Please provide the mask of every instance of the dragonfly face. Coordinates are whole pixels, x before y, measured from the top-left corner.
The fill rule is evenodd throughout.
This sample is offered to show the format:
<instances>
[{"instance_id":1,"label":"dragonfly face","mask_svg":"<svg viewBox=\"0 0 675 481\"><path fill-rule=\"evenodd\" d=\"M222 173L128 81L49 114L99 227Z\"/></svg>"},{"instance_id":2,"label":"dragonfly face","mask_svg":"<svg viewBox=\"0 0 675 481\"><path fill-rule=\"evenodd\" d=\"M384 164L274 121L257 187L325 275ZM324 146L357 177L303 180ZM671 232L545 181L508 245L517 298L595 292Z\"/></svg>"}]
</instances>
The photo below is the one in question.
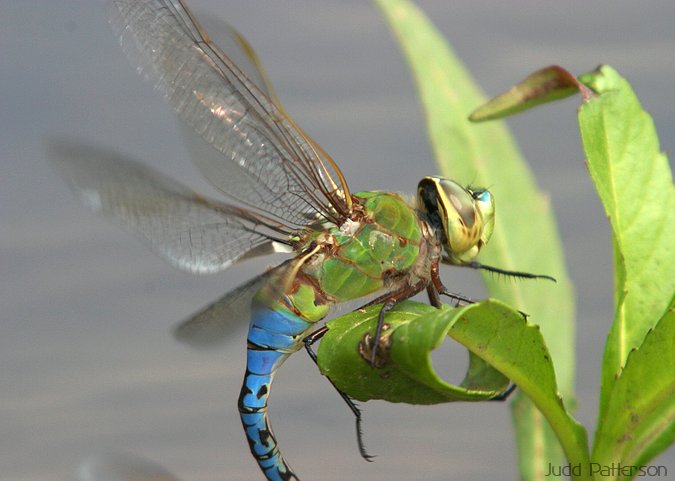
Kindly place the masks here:
<instances>
[{"instance_id":1,"label":"dragonfly face","mask_svg":"<svg viewBox=\"0 0 675 481\"><path fill-rule=\"evenodd\" d=\"M458 265L464 264L476 257L483 245L487 243L493 231L495 211L494 196L487 190L464 187L453 181L442 177L433 176L423 178L418 185L418 208L426 214L428 221L438 234L451 263Z\"/></svg>"}]
</instances>

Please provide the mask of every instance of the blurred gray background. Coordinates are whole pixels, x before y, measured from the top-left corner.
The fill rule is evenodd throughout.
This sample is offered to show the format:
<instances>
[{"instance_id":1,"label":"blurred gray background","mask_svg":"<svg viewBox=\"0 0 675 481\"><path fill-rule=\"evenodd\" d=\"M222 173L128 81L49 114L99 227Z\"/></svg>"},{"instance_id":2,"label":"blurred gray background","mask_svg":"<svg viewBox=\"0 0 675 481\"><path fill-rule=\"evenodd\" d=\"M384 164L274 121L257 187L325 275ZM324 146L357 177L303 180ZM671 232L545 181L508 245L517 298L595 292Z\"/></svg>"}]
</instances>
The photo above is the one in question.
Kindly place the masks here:
<instances>
[{"instance_id":1,"label":"blurred gray background","mask_svg":"<svg viewBox=\"0 0 675 481\"><path fill-rule=\"evenodd\" d=\"M163 465L185 481L237 481L261 479L242 433L236 406L244 365L245 330L241 329L223 349L199 353L174 342L169 327L266 266L264 261L244 264L218 276L194 277L171 269L126 232L90 214L78 204L46 160L44 140L51 135L68 135L126 152L205 193L215 195L188 160L173 114L128 64L107 24L102 3L90 1L0 0L0 367L0 478L9 481L74 480L77 465L88 455L119 451L141 454ZM369 1L241 1L193 0L194 11L222 18L243 32L259 52L289 113L339 162L353 190L378 189L413 192L420 176L435 173L421 112L409 72L382 18ZM374 402L363 405L367 446L378 458L367 464L358 457L351 414L304 353L290 359L277 376L271 402L272 420L284 454L303 480L413 480L421 481L518 479L508 404L493 403L415 407ZM556 62L579 74L607 62L629 79L658 127L664 151L673 152L675 119L675 29L673 0L568 2L478 0L454 2L427 0L418 2L448 38L486 91L494 95L539 67ZM598 399L599 363L612 308L610 234L585 169L575 121L576 98L511 119L510 125L556 211L578 300L578 417L592 434ZM475 298L483 294L475 273L447 271L444 278L451 287ZM675 453L672 449L655 461L675 473Z\"/></svg>"}]
</instances>

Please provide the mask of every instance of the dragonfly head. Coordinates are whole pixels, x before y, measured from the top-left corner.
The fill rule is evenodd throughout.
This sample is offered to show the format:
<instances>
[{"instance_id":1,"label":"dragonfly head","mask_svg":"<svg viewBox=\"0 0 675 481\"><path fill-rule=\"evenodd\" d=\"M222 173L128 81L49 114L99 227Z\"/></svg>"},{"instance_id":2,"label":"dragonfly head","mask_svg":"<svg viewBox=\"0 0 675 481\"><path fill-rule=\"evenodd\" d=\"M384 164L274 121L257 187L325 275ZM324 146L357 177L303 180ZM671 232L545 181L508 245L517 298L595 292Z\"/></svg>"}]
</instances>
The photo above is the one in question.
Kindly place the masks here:
<instances>
[{"instance_id":1,"label":"dragonfly head","mask_svg":"<svg viewBox=\"0 0 675 481\"><path fill-rule=\"evenodd\" d=\"M456 264L464 264L472 260L479 252L483 245L487 243L493 231L495 211L494 196L487 190L464 187L453 181L442 177L430 176L422 179L418 184L417 199L418 208L426 214L427 218L433 229L437 232L451 263Z\"/></svg>"}]
</instances>

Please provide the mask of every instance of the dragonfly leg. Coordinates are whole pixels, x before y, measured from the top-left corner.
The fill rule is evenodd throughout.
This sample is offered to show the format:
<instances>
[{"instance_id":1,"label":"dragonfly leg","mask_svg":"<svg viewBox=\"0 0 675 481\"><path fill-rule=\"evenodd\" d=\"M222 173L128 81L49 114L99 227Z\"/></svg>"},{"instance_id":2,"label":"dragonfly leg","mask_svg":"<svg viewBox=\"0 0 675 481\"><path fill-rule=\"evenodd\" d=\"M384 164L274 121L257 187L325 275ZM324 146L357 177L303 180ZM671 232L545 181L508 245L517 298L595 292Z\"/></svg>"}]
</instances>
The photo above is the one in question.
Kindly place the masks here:
<instances>
[{"instance_id":1,"label":"dragonfly leg","mask_svg":"<svg viewBox=\"0 0 675 481\"><path fill-rule=\"evenodd\" d=\"M455 300L455 307L459 307L460 303L469 304L473 304L479 301L463 295L450 292L440 279L437 269L435 271L432 267L432 283L437 293L448 297ZM518 312L526 319L530 316L526 313L519 310ZM429 295L430 301L433 305L434 300L431 293ZM543 277L548 278L548 276L540 276L530 275L536 278Z\"/></svg>"},{"instance_id":2,"label":"dragonfly leg","mask_svg":"<svg viewBox=\"0 0 675 481\"><path fill-rule=\"evenodd\" d=\"M430 303L436 307L440 307L440 294L455 300L455 307L459 307L460 303L471 304L478 302L475 300L457 293L453 293L449 291L440 278L438 266L438 263L434 263L431 268L431 283L428 288ZM438 305L433 303L438 301Z\"/></svg>"},{"instance_id":3,"label":"dragonfly leg","mask_svg":"<svg viewBox=\"0 0 675 481\"><path fill-rule=\"evenodd\" d=\"M403 288L397 291L388 293L375 299L360 307L359 309L382 303L378 317L378 321L375 334L372 340L372 350L369 361L372 366L375 366L376 362L377 351L383 329L385 314L393 308L397 303L412 297L426 288L429 282L425 280Z\"/></svg>"},{"instance_id":4,"label":"dragonfly leg","mask_svg":"<svg viewBox=\"0 0 675 481\"><path fill-rule=\"evenodd\" d=\"M441 284L441 289L439 293L440 295L444 295L450 298L455 300L455 307L459 307L460 303L464 303L465 305L472 304L478 302L477 300L467 297L457 293L453 293L448 290L445 286ZM526 319L530 316L523 311L519 310L517 311Z\"/></svg>"},{"instance_id":5,"label":"dragonfly leg","mask_svg":"<svg viewBox=\"0 0 675 481\"><path fill-rule=\"evenodd\" d=\"M447 264L457 265L460 267L466 267L477 270L482 270L510 277L525 279L542 279L549 280L553 282L558 282L553 276L536 274L520 271L513 271L499 268L483 264L476 261L472 261L464 264L452 264L445 256L442 261Z\"/></svg>"},{"instance_id":6,"label":"dragonfly leg","mask_svg":"<svg viewBox=\"0 0 675 481\"><path fill-rule=\"evenodd\" d=\"M438 273L437 265L432 266L432 283L439 294L444 295L455 300L455 307L459 307L460 303L471 304L478 302L477 300L455 293L450 292L443 284ZM494 268L488 266L488 270L492 272L497 272L518 277L533 278L545 278L555 281L555 279L551 277L518 272L504 271ZM462 266L469 267L476 269L482 269L486 266L474 262ZM523 311L517 311L526 319L530 316ZM473 266L473 264L479 265L480 267ZM432 302L430 293L430 302Z\"/></svg>"},{"instance_id":7,"label":"dragonfly leg","mask_svg":"<svg viewBox=\"0 0 675 481\"><path fill-rule=\"evenodd\" d=\"M362 458L371 463L374 456L368 453L363 440L362 421L362 415L361 411L351 398L345 393L338 388L330 378L326 377L355 416L358 449ZM322 338L328 330L327 326L323 326L306 336L303 341L306 351L314 363L318 366L318 361L317 356L311 346Z\"/></svg>"},{"instance_id":8,"label":"dragonfly leg","mask_svg":"<svg viewBox=\"0 0 675 481\"><path fill-rule=\"evenodd\" d=\"M455 307L459 307L460 303L468 304L472 304L478 302L471 298L462 295L457 293L450 292L449 290L446 289L438 294L451 298L455 301Z\"/></svg>"},{"instance_id":9,"label":"dragonfly leg","mask_svg":"<svg viewBox=\"0 0 675 481\"><path fill-rule=\"evenodd\" d=\"M440 294L433 284L434 283L430 283L427 287L427 292L429 300L430 305L434 307L439 308L443 305L440 298Z\"/></svg>"},{"instance_id":10,"label":"dragonfly leg","mask_svg":"<svg viewBox=\"0 0 675 481\"><path fill-rule=\"evenodd\" d=\"M384 324L384 317L386 313L392 309L396 304L398 300L389 298L382 306L379 312L378 317L375 334L372 341L372 350L370 358L370 364L375 367L376 363L376 359L378 346L380 342L382 332Z\"/></svg>"}]
</instances>

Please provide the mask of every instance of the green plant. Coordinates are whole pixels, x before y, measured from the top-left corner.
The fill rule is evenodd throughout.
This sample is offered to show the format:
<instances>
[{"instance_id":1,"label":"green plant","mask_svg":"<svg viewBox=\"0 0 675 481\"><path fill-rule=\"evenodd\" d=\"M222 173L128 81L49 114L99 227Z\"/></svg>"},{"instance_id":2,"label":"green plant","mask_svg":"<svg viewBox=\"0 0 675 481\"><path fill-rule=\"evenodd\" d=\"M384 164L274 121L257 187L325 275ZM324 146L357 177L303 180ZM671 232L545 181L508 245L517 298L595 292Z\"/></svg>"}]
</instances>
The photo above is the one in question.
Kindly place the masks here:
<instances>
[{"instance_id":1,"label":"green plant","mask_svg":"<svg viewBox=\"0 0 675 481\"><path fill-rule=\"evenodd\" d=\"M473 120L485 120L510 114L581 91L583 102L579 111L579 126L590 173L612 228L615 276L615 314L603 358L599 416L592 452L588 446L586 429L572 418L574 369L573 297L552 212L502 123L470 124L468 115L485 100L446 43L421 12L406 0L375 0L392 27L410 64L425 110L428 129L441 174L494 187L499 204L499 222L481 260L504 268L551 273L559 283L502 283L488 276L484 278L491 296L508 304L487 301L461 308L436 309L406 302L386 317L389 327L382 343L386 356L382 369L370 369L354 345L365 346L364 334L372 332L376 310L352 313L330 322L330 329L319 350L320 368L343 390L359 400L376 399L425 404L451 401L488 399L503 390L509 377L520 387L512 405L523 480L542 479L549 465L580 467L569 472L573 479L629 479L640 473L636 470L673 443L675 436L675 268L675 193L668 161L660 150L651 118L643 110L627 82L608 66L576 78L557 66L543 69L474 113ZM471 352L468 373L459 387L447 384L433 372L428 354L449 336L464 345ZM527 323L516 309L524 309L541 328ZM619 463L627 469L604 470ZM535 234L547 244L531 242Z\"/></svg>"}]
</instances>

